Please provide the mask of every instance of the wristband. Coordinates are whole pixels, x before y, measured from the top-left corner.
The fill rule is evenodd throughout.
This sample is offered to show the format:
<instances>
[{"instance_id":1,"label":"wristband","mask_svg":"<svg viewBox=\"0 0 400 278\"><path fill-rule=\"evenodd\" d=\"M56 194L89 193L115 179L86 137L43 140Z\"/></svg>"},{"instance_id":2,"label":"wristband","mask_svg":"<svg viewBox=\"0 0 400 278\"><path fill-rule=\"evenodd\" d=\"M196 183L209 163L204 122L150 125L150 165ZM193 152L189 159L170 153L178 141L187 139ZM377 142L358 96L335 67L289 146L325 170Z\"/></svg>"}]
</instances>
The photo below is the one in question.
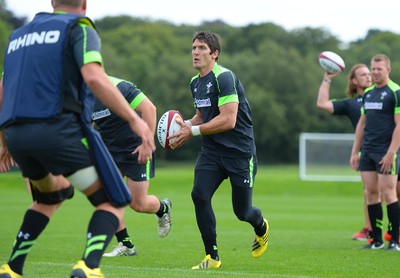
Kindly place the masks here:
<instances>
[{"instance_id":1,"label":"wristband","mask_svg":"<svg viewBox=\"0 0 400 278\"><path fill-rule=\"evenodd\" d=\"M192 135L195 136L201 135L200 128L200 126L196 125L198 126L192 126L191 129Z\"/></svg>"},{"instance_id":2,"label":"wristband","mask_svg":"<svg viewBox=\"0 0 400 278\"><path fill-rule=\"evenodd\" d=\"M190 120L186 120L183 122L190 126L192 126L193 125L191 121Z\"/></svg>"},{"instance_id":3,"label":"wristband","mask_svg":"<svg viewBox=\"0 0 400 278\"><path fill-rule=\"evenodd\" d=\"M331 79L325 77L323 80L323 81L328 83L329 85L331 83Z\"/></svg>"}]
</instances>

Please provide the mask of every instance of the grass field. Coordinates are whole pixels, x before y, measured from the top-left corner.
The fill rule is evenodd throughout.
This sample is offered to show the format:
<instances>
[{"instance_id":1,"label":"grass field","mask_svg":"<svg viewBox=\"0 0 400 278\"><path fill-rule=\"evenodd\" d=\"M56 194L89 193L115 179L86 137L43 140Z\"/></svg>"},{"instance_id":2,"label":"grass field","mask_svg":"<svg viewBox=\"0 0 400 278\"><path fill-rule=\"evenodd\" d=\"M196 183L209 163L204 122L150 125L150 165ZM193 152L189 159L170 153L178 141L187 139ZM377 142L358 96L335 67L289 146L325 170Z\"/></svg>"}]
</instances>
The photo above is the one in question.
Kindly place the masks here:
<instances>
[{"instance_id":1,"label":"grass field","mask_svg":"<svg viewBox=\"0 0 400 278\"><path fill-rule=\"evenodd\" d=\"M171 167L158 167L156 176L151 185L150 192L161 198L168 197L173 201L173 227L167 238L158 238L155 216L136 213L127 209L126 217L127 225L138 251L138 257L103 258L101 266L107 278L138 277L400 277L400 252L389 252L382 250L359 250L364 243L351 240L351 235L363 226L362 192L360 183L316 182L299 181L297 166L261 166L257 176L253 203L261 209L270 223L270 244L266 253L259 259L251 258L251 246L254 234L251 227L246 223L238 221L233 214L230 199L230 186L228 182L223 183L215 195L213 203L217 218L218 240L222 266L219 270L193 271L189 268L198 263L205 256L194 216L194 210L190 195L192 182L193 165ZM83 195L77 192L73 200L67 201L50 222L47 228L32 249L26 262L24 277L56 278L61 277L68 277L72 266L82 255L87 224L93 208ZM0 209L1 213L0 238L0 264L7 260L23 215L30 202L30 196L25 190L22 179L17 172L6 174L0 174ZM107 250L111 250L116 243L114 238Z\"/></svg>"}]
</instances>

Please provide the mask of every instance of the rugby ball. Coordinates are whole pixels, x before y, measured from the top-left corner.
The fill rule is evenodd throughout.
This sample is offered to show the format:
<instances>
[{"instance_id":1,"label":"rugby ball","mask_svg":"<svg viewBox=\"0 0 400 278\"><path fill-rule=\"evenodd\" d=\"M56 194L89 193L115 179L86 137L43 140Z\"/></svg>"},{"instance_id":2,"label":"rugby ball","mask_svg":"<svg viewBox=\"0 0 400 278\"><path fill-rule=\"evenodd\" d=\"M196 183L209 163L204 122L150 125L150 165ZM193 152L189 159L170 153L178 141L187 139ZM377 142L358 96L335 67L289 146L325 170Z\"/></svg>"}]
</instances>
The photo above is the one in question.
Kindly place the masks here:
<instances>
[{"instance_id":1,"label":"rugby ball","mask_svg":"<svg viewBox=\"0 0 400 278\"><path fill-rule=\"evenodd\" d=\"M176 119L180 118L183 123L183 118L181 114L176 110L167 110L161 117L158 122L157 129L157 137L160 144L160 145L166 149L171 149L169 144L173 142L175 138L171 139L172 140L167 140L167 137L173 134L181 129L181 125L176 122Z\"/></svg>"},{"instance_id":2,"label":"rugby ball","mask_svg":"<svg viewBox=\"0 0 400 278\"><path fill-rule=\"evenodd\" d=\"M345 63L343 59L337 54L331 51L323 51L323 52L319 54L319 63L324 70L329 73L335 73L339 71L343 71L345 68Z\"/></svg>"}]
</instances>

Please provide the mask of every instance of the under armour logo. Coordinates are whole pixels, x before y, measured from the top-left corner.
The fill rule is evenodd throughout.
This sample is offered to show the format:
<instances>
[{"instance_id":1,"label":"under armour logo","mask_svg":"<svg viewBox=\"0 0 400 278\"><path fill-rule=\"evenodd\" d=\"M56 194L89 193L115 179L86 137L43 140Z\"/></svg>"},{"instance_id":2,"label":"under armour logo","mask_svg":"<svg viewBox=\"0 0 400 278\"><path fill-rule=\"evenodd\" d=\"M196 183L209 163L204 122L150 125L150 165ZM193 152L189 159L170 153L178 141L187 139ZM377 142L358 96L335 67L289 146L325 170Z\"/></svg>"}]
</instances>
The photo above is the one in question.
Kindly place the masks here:
<instances>
[{"instance_id":1,"label":"under armour logo","mask_svg":"<svg viewBox=\"0 0 400 278\"><path fill-rule=\"evenodd\" d=\"M249 184L250 182L250 180L248 179L244 179L243 183L244 181L245 185L246 183Z\"/></svg>"},{"instance_id":2,"label":"under armour logo","mask_svg":"<svg viewBox=\"0 0 400 278\"><path fill-rule=\"evenodd\" d=\"M17 237L20 238L25 238L23 239L28 240L30 236L30 234L28 233L24 233L21 231L19 232Z\"/></svg>"}]
</instances>

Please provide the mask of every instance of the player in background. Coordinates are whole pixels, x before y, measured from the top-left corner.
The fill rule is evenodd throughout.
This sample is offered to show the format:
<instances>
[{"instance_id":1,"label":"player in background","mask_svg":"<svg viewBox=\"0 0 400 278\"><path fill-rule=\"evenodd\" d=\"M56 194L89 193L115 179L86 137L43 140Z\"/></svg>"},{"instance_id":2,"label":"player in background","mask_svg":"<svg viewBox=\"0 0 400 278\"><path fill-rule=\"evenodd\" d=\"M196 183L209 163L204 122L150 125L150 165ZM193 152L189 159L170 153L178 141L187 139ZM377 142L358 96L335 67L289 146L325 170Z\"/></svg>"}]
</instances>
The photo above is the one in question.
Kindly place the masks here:
<instances>
[{"instance_id":1,"label":"player in background","mask_svg":"<svg viewBox=\"0 0 400 278\"><path fill-rule=\"evenodd\" d=\"M199 73L191 79L190 88L196 109L195 115L189 120L182 123L182 129L168 138L177 138L170 146L174 149L181 147L184 143L194 136L202 135L202 145L196 162L192 195L198 227L204 244L206 257L198 264L191 268L195 270L221 267L221 262L218 252L215 215L212 206L212 196L224 180L230 178L233 210L239 220L249 223L255 231L255 237L252 247L252 256L257 258L264 254L268 246L269 240L269 225L259 209L252 205L252 198L255 178L257 170L257 161L250 107L245 95L244 87L233 72L221 66L217 62L221 51L220 36L211 32L196 32L192 40L192 60L193 66Z\"/></svg>"},{"instance_id":2,"label":"player in background","mask_svg":"<svg viewBox=\"0 0 400 278\"><path fill-rule=\"evenodd\" d=\"M150 180L155 174L155 159L153 151L152 159L145 164L139 164L137 160L137 154L132 154L135 149L141 144L141 139L129 127L128 123L109 110L101 101L96 100L93 113L92 118L113 158L121 172L126 178L127 185L132 195L132 201L129 206L136 212L154 214L158 217L158 233L161 238L167 236L171 228L171 211L172 205L169 199L163 199L161 202L155 195L148 195ZM124 80L109 76L110 80L119 90L129 104L131 108L137 112L148 125L154 134L156 126L156 107L136 85L130 82ZM115 235L117 240L118 244L112 251L103 255L106 257L129 256L136 255L136 249L128 233L124 219L122 219Z\"/></svg>"},{"instance_id":3,"label":"player in background","mask_svg":"<svg viewBox=\"0 0 400 278\"><path fill-rule=\"evenodd\" d=\"M366 89L362 99L362 106L361 115L356 128L355 138L350 159L350 164L353 169L361 172L361 177L367 193L367 200L369 216L371 224L373 241L363 247L369 249L380 249L384 248L382 233L383 212L381 198L386 203L388 222L391 227L391 233L392 237L387 248L390 251L400 251L399 240L399 227L400 209L397 197L396 190L397 176L399 171L400 121L400 86L392 81L389 76L391 69L389 58L383 54L377 54L371 60L371 69L374 85Z\"/></svg>"},{"instance_id":4,"label":"player in background","mask_svg":"<svg viewBox=\"0 0 400 278\"><path fill-rule=\"evenodd\" d=\"M99 178L101 174L94 165L120 177L118 169L102 161L92 161L88 150L82 142L83 137L89 138L91 129L84 130L82 119L83 114L82 101L88 96L83 89L83 81L87 84L100 100L128 122L130 127L142 138L142 145L137 149L139 162L143 163L147 162L155 148L154 135L146 124L129 106L107 77L102 66L99 37L91 20L85 16L86 12L87 0L51 0L55 13L38 13L30 23L16 30L11 34L4 60L4 74L0 82L0 169L8 169L13 158L20 168L24 177L29 178L35 200L25 213L21 226L16 236L8 261L0 267L0 278L19 278L23 276L23 268L28 254L34 244L45 229L51 218L64 201L73 197L74 187L84 193L95 208L88 225L84 250L81 258L73 267L70 278L104 277L99 267L101 258L117 228L123 215L123 207L130 198L127 194L113 195L113 200L105 191L111 192L118 185L109 181L101 182ZM34 38L44 33L43 43L38 43ZM90 144L100 150L103 144Z\"/></svg>"},{"instance_id":5,"label":"player in background","mask_svg":"<svg viewBox=\"0 0 400 278\"><path fill-rule=\"evenodd\" d=\"M346 91L347 98L339 99L330 99L330 88L333 78L337 76L340 72L330 73L325 72L323 79L318 92L317 102L316 104L318 108L334 116L346 116L350 121L354 129L356 128L360 115L362 101L362 97L364 90L372 85L371 73L366 64L356 64L351 69L348 75ZM371 226L368 213L366 198L366 190L364 186L363 190L364 202L364 226L362 230L351 237L355 240L366 241L368 238L371 231Z\"/></svg>"}]
</instances>

